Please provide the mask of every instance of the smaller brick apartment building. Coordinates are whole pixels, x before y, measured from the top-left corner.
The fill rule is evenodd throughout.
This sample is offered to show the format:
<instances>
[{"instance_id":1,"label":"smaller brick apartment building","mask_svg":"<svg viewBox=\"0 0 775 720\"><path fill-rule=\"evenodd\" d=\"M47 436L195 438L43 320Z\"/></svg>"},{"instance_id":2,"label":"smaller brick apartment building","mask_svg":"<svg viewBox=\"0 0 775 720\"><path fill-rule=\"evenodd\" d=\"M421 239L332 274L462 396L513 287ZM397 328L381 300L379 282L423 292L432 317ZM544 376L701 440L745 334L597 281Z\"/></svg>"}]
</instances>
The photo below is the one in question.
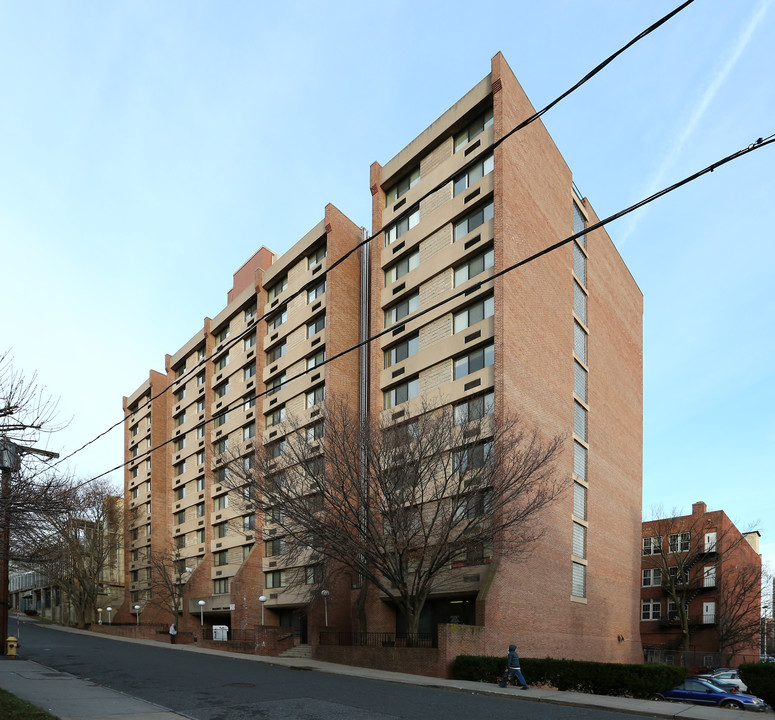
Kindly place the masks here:
<instances>
[{"instance_id":1,"label":"smaller brick apartment building","mask_svg":"<svg viewBox=\"0 0 775 720\"><path fill-rule=\"evenodd\" d=\"M647 660L703 667L735 665L758 656L759 632L759 611L761 595L761 561L758 531L741 533L722 510L708 511L705 502L693 503L691 515L662 518L643 523L641 574L641 640Z\"/></svg>"}]
</instances>

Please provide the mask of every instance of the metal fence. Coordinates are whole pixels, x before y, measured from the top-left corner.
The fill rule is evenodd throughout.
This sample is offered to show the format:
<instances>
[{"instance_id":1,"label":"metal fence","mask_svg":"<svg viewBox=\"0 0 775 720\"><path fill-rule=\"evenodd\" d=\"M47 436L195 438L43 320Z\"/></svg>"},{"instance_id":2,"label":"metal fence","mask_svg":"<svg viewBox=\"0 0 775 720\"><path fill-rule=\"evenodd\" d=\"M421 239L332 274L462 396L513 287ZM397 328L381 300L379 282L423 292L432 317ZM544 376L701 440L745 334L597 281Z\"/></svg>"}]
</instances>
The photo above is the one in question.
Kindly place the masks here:
<instances>
[{"instance_id":1,"label":"metal fence","mask_svg":"<svg viewBox=\"0 0 775 720\"><path fill-rule=\"evenodd\" d=\"M352 632L320 631L320 645L348 646L397 647L434 648L438 647L438 636L434 633L422 633L412 634L404 633Z\"/></svg>"}]
</instances>

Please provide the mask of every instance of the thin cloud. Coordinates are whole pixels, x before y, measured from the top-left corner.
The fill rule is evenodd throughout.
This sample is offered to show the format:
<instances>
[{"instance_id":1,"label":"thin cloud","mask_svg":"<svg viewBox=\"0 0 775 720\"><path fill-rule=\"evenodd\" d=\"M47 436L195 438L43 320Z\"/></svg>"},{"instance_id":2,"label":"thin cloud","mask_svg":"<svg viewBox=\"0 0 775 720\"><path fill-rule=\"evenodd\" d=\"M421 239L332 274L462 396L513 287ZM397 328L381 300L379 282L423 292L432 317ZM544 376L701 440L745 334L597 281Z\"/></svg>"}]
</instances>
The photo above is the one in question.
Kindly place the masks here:
<instances>
[{"instance_id":1,"label":"thin cloud","mask_svg":"<svg viewBox=\"0 0 775 720\"><path fill-rule=\"evenodd\" d=\"M774 0L763 0L747 22L723 65L703 94L694 110L675 140L640 197L646 197L661 189L665 182L665 178L673 168L676 160L693 134L719 90L737 63ZM618 244L622 245L637 228L648 211L644 210L634 216L629 226L618 238Z\"/></svg>"}]
</instances>

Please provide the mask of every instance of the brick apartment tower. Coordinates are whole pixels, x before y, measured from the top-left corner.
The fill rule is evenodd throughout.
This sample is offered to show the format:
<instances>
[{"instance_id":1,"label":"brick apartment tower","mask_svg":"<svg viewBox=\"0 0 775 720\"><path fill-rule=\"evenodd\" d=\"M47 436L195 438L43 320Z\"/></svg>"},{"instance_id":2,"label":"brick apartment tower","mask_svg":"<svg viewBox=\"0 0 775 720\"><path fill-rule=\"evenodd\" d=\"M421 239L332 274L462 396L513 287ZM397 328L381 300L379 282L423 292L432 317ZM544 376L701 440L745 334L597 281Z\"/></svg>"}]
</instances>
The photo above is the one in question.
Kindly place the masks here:
<instances>
[{"instance_id":1,"label":"brick apartment tower","mask_svg":"<svg viewBox=\"0 0 775 720\"><path fill-rule=\"evenodd\" d=\"M570 171L540 121L495 146L496 141L535 111L500 53L492 59L492 72L389 162L371 165L373 241L325 277L326 286L316 295L315 277L362 238L357 227L329 205L323 222L281 257L262 249L237 273L228 306L167 362L167 374L155 373L126 402L129 606L143 599L145 568L136 550L173 541L180 546L187 604L185 622L197 626L200 598L207 622L247 628L261 621L260 595L266 596L266 623L294 627L300 639L314 643L322 609L289 586L276 593L283 561L274 554L270 520L246 518L243 535L218 537L219 529L237 509L223 504L218 463L223 441L275 443L282 439L282 408L313 426L323 395L364 402L371 417L408 418L425 399L458 405L492 397L495 415L512 411L547 435L567 437L559 468L570 484L569 491L543 514L546 535L527 557L496 557L491 549L470 560L460 583L427 603L422 629L469 626L470 631L439 630L440 674L459 653L499 654L513 641L524 655L639 663L638 547L641 525L642 409L642 295L604 229L596 230L413 321L410 316L597 221L592 207L576 192ZM393 328L369 347L368 372L361 373L356 352L285 386L281 375L315 367L317 350L325 346L327 358L358 341L365 306L370 334ZM186 380L183 398L182 368L193 368L231 336L242 333L258 314L256 347L231 346L229 366L220 365L218 353ZM356 591L338 587L328 600L330 629L352 631ZM367 605L368 630L390 632L400 629L395 611L375 593ZM255 418L247 401L221 425L208 424L202 437L197 424L218 416L225 404L270 388ZM171 441L154 452L150 471L143 450ZM288 301L303 286L306 293ZM171 392L158 395L172 381Z\"/></svg>"}]
</instances>

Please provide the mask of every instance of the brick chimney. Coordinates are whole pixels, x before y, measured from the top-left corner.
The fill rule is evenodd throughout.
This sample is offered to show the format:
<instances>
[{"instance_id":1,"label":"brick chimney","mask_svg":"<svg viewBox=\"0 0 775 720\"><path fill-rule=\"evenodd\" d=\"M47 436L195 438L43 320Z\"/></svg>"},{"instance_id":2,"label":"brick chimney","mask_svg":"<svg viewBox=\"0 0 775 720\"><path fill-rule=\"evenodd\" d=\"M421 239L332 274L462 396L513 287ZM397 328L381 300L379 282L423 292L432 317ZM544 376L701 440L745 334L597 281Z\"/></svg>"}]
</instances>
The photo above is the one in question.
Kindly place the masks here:
<instances>
[{"instance_id":1,"label":"brick chimney","mask_svg":"<svg viewBox=\"0 0 775 720\"><path fill-rule=\"evenodd\" d=\"M697 501L692 506L692 516L699 516L704 515L707 511L707 507L706 503L702 501Z\"/></svg>"}]
</instances>

